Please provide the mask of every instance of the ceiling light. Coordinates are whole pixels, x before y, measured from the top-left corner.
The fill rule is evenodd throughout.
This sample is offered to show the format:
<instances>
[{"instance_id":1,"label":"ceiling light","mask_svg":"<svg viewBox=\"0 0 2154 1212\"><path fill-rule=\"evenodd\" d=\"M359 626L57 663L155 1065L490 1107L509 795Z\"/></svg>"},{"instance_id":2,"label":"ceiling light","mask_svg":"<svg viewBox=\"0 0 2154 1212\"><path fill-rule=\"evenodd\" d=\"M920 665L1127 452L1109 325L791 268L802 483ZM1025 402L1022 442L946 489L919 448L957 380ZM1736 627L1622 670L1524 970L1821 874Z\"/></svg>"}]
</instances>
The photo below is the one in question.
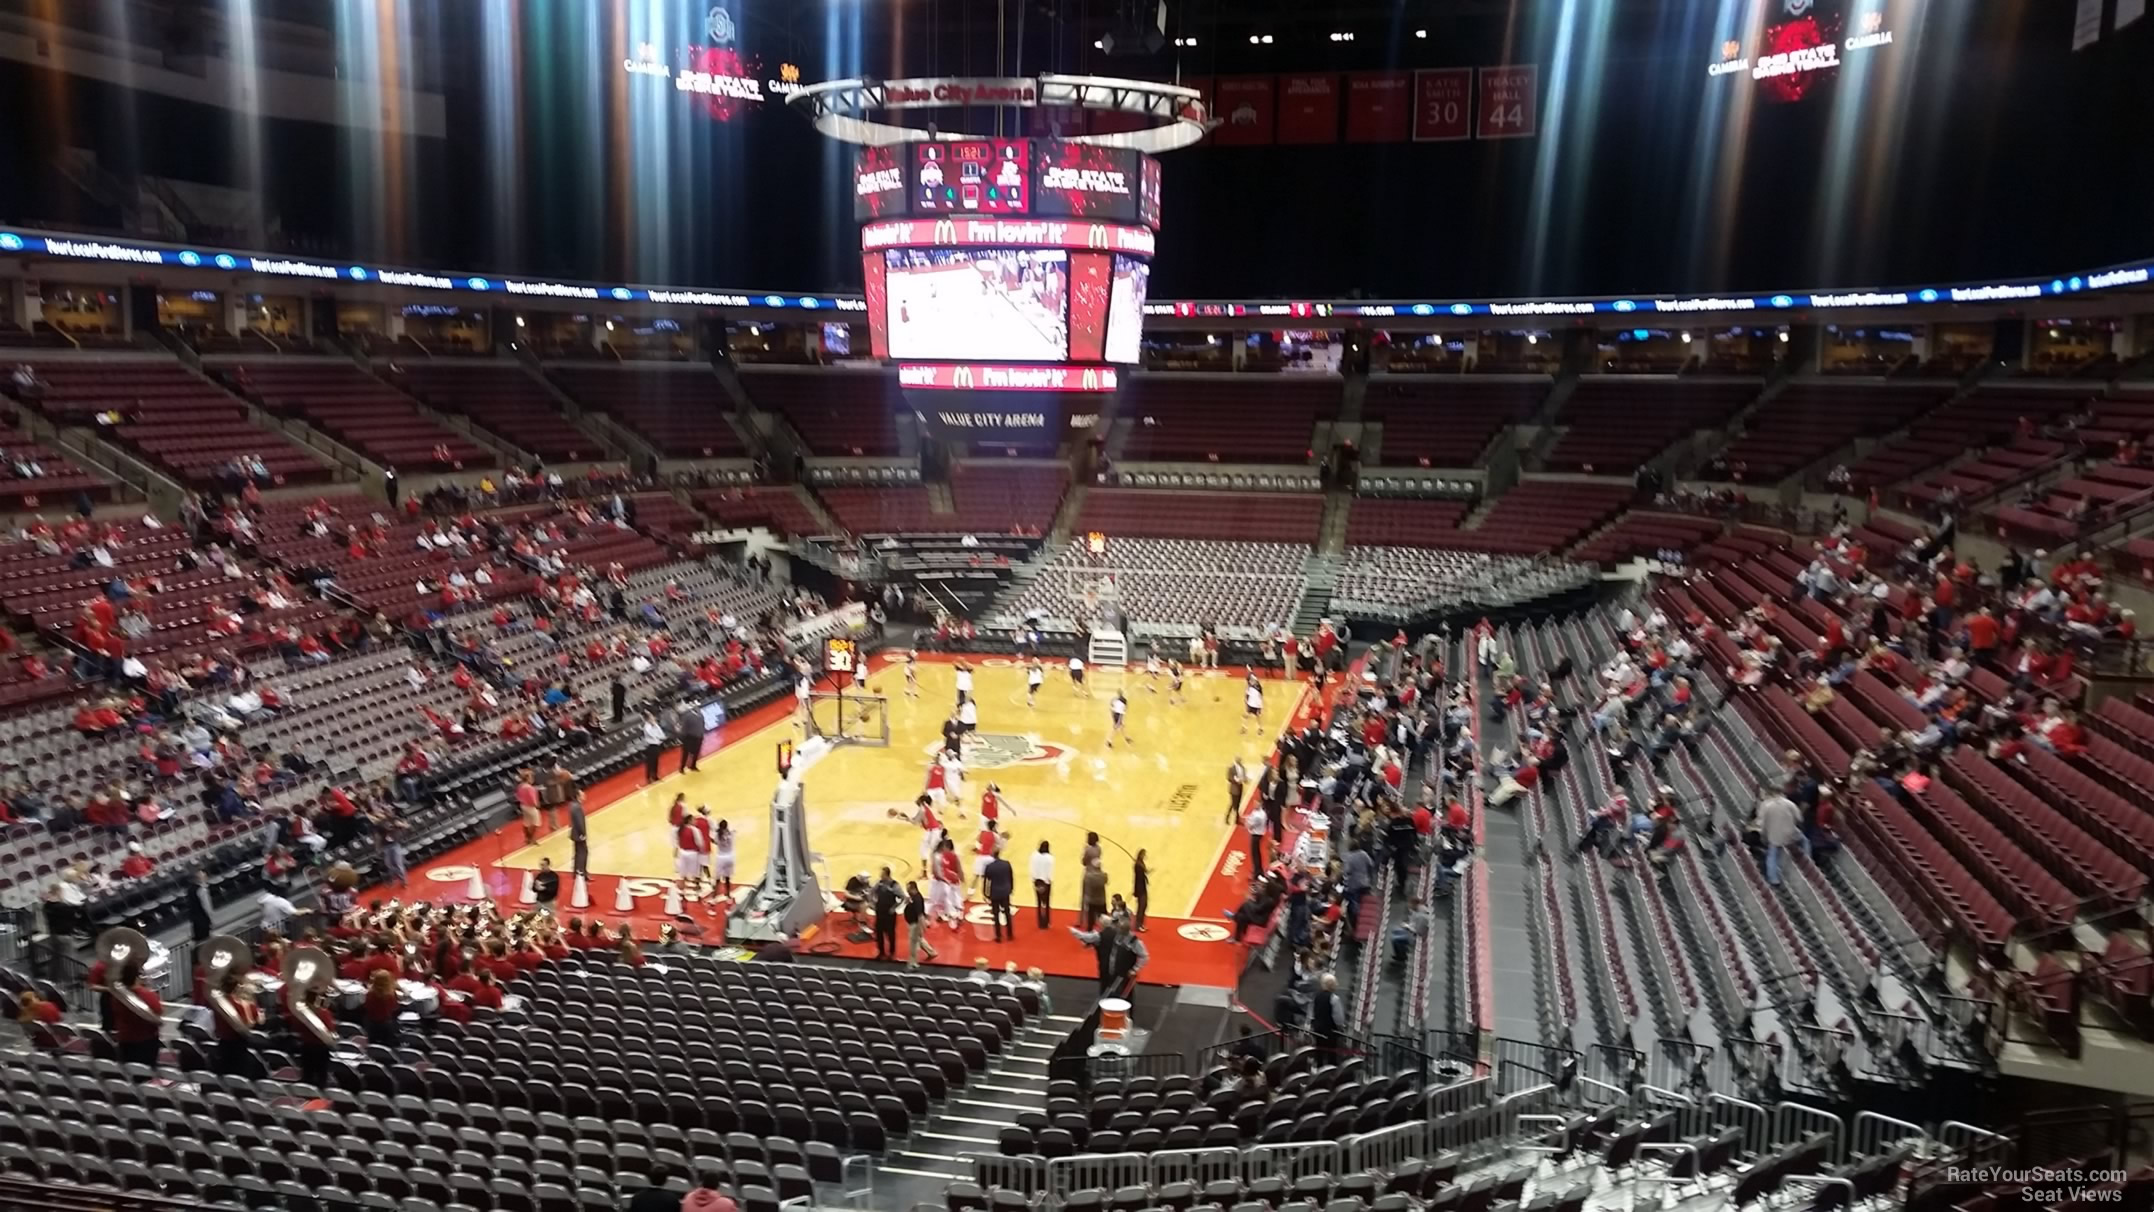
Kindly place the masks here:
<instances>
[{"instance_id":1,"label":"ceiling light","mask_svg":"<svg viewBox=\"0 0 2154 1212\"><path fill-rule=\"evenodd\" d=\"M1526 335L1526 340L1529 345L1536 345L1538 341L1538 335L1530 333Z\"/></svg>"},{"instance_id":2,"label":"ceiling light","mask_svg":"<svg viewBox=\"0 0 2154 1212\"><path fill-rule=\"evenodd\" d=\"M1692 343L1692 335L1688 331L1680 333L1680 338L1683 343Z\"/></svg>"},{"instance_id":3,"label":"ceiling light","mask_svg":"<svg viewBox=\"0 0 2154 1212\"><path fill-rule=\"evenodd\" d=\"M1271 34L1266 34L1261 36L1260 40L1263 45L1272 45L1274 42L1274 38Z\"/></svg>"},{"instance_id":4,"label":"ceiling light","mask_svg":"<svg viewBox=\"0 0 2154 1212\"><path fill-rule=\"evenodd\" d=\"M1334 42L1350 42L1354 40L1354 34L1351 32L1345 32L1333 32L1330 36L1330 40Z\"/></svg>"},{"instance_id":5,"label":"ceiling light","mask_svg":"<svg viewBox=\"0 0 2154 1212\"><path fill-rule=\"evenodd\" d=\"M1092 45L1096 49L1104 50L1103 40L1095 40Z\"/></svg>"},{"instance_id":6,"label":"ceiling light","mask_svg":"<svg viewBox=\"0 0 2154 1212\"><path fill-rule=\"evenodd\" d=\"M516 316L515 321L517 327L523 327L527 324L525 318L521 316Z\"/></svg>"},{"instance_id":7,"label":"ceiling light","mask_svg":"<svg viewBox=\"0 0 2154 1212\"><path fill-rule=\"evenodd\" d=\"M1253 45L1259 44L1262 40L1260 36L1256 35L1249 35L1249 43Z\"/></svg>"},{"instance_id":8,"label":"ceiling light","mask_svg":"<svg viewBox=\"0 0 2154 1212\"><path fill-rule=\"evenodd\" d=\"M1198 40L1194 37L1179 37L1174 40L1175 47L1195 47ZM1256 40L1252 37L1252 41Z\"/></svg>"},{"instance_id":9,"label":"ceiling light","mask_svg":"<svg viewBox=\"0 0 2154 1212\"><path fill-rule=\"evenodd\" d=\"M1778 338L1781 343L1788 343L1790 340L1790 332L1783 330L1778 333Z\"/></svg>"},{"instance_id":10,"label":"ceiling light","mask_svg":"<svg viewBox=\"0 0 2154 1212\"><path fill-rule=\"evenodd\" d=\"M1426 29L1418 29L1414 31L1414 37L1418 39L1426 39L1428 34Z\"/></svg>"}]
</instances>

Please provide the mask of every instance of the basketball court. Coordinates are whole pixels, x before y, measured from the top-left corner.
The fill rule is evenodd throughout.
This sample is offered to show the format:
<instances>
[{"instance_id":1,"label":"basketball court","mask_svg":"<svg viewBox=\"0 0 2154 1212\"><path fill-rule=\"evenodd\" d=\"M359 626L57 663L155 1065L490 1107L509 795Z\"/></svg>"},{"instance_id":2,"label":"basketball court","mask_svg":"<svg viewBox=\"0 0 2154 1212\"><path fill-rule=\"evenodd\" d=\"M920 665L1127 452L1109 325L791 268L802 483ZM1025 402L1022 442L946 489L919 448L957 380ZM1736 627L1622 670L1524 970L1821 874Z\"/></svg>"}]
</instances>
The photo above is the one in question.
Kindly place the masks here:
<instances>
[{"instance_id":1,"label":"basketball court","mask_svg":"<svg viewBox=\"0 0 2154 1212\"><path fill-rule=\"evenodd\" d=\"M1085 833L1099 832L1110 893L1128 894L1135 853L1146 852L1153 917L1216 919L1231 903L1202 903L1215 876L1239 875L1239 829L1227 822L1225 770L1238 753L1254 770L1297 708L1304 687L1267 679L1261 725L1246 727L1240 671L1189 672L1182 704L1170 705L1164 673L1154 694L1142 671L1093 670L1092 699L1077 697L1061 662L1049 663L1037 707L1026 707L1024 667L1006 657L973 660L980 723L967 751L963 820L943 811L969 867L980 794L991 781L1000 786L1020 909L1031 907L1028 859L1044 839L1058 859L1052 906L1077 909ZM809 840L827 889L841 887L851 875L890 866L901 881L921 877L921 831L909 818L955 700L955 668L946 660L924 659L918 667L918 698L905 696L902 664L883 665L861 689L888 699L889 746L842 745L822 758L804 777ZM589 867L593 875L670 881L675 859L665 811L676 793L730 822L736 838L736 884L760 880L768 850L768 802L775 783L777 744L800 735L791 716L728 741L691 770L627 792L589 817ZM565 830L499 856L498 866L527 870L546 857L566 871L571 848ZM1109 704L1119 678L1129 698L1129 740L1108 748Z\"/></svg>"}]
</instances>

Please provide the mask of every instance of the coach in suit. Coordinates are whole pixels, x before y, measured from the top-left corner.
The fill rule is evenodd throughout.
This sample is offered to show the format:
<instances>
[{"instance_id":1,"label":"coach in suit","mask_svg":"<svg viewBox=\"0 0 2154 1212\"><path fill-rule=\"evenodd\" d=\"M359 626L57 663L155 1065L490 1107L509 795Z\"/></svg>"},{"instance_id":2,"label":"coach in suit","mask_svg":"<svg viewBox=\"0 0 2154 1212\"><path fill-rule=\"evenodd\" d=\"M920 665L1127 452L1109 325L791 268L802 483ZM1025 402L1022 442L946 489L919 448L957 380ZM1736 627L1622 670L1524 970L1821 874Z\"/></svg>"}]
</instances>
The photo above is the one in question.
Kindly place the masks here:
<instances>
[{"instance_id":1,"label":"coach in suit","mask_svg":"<svg viewBox=\"0 0 2154 1212\"><path fill-rule=\"evenodd\" d=\"M704 716L700 705L692 703L683 706L680 710L680 725L679 736L681 751L680 769L686 771L698 770L698 764L706 733Z\"/></svg>"},{"instance_id":2,"label":"coach in suit","mask_svg":"<svg viewBox=\"0 0 2154 1212\"><path fill-rule=\"evenodd\" d=\"M990 908L995 941L1002 941L1006 937L1014 941L1015 933L1011 907L1014 882L1014 872L1008 860L998 851L989 859L982 872L982 881Z\"/></svg>"},{"instance_id":3,"label":"coach in suit","mask_svg":"<svg viewBox=\"0 0 2154 1212\"><path fill-rule=\"evenodd\" d=\"M568 826L572 848L572 873L578 876L588 876L588 841L587 818L584 803L579 793L568 802Z\"/></svg>"}]
</instances>

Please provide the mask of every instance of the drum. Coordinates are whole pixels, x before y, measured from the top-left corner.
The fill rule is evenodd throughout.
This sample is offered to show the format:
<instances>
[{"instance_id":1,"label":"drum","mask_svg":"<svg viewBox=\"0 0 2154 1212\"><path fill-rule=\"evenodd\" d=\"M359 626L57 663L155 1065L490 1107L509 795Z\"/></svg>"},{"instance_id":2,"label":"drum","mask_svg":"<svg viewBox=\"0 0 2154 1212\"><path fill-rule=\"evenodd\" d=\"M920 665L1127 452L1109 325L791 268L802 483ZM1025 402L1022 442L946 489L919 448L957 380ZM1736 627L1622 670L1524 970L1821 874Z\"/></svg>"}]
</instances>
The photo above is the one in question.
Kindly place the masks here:
<instances>
[{"instance_id":1,"label":"drum","mask_svg":"<svg viewBox=\"0 0 2154 1212\"><path fill-rule=\"evenodd\" d=\"M1096 1035L1099 1041L1119 1041L1127 1036L1131 1003L1127 1000L1119 998L1103 998L1099 1003L1101 1018Z\"/></svg>"}]
</instances>

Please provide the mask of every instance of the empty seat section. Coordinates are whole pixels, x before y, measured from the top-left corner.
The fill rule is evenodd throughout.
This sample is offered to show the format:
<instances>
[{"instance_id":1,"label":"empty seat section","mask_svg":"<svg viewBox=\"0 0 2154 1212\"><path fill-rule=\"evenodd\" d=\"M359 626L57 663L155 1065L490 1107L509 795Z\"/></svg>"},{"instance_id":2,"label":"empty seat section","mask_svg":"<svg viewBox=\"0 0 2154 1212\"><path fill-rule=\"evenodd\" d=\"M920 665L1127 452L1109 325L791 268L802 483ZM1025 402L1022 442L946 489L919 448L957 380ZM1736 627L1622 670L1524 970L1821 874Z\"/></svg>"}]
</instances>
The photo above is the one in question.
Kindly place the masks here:
<instances>
[{"instance_id":1,"label":"empty seat section","mask_svg":"<svg viewBox=\"0 0 2154 1212\"><path fill-rule=\"evenodd\" d=\"M748 451L727 417L734 405L710 367L556 366L548 371L552 380L587 410L602 412L646 439L664 456L675 458L742 457Z\"/></svg>"},{"instance_id":2,"label":"empty seat section","mask_svg":"<svg viewBox=\"0 0 2154 1212\"><path fill-rule=\"evenodd\" d=\"M1952 395L1950 388L1928 383L1903 386L1813 381L1792 384L1749 416L1741 433L1733 438L1707 471L1710 477L1757 483L1778 481L1857 438L1879 436L1899 428Z\"/></svg>"},{"instance_id":3,"label":"empty seat section","mask_svg":"<svg viewBox=\"0 0 2154 1212\"><path fill-rule=\"evenodd\" d=\"M1763 390L1760 380L1639 380L1596 376L1582 379L1562 407L1556 423L1564 429L1543 464L1550 471L1626 475L1697 430L1717 428Z\"/></svg>"},{"instance_id":4,"label":"empty seat section","mask_svg":"<svg viewBox=\"0 0 2154 1212\"><path fill-rule=\"evenodd\" d=\"M497 460L492 450L422 413L412 399L350 362L293 358L288 360L227 363L212 370L224 383L273 411L303 420L372 461L404 471L452 470L495 466Z\"/></svg>"},{"instance_id":5,"label":"empty seat section","mask_svg":"<svg viewBox=\"0 0 2154 1212\"><path fill-rule=\"evenodd\" d=\"M465 361L416 361L405 363L394 377L399 386L438 411L460 414L517 446L550 461L582 461L606 458L604 447L563 415L553 395L521 366L511 363L476 359Z\"/></svg>"},{"instance_id":6,"label":"empty seat section","mask_svg":"<svg viewBox=\"0 0 2154 1212\"><path fill-rule=\"evenodd\" d=\"M1909 481L1896 495L1911 508L1927 507L1955 493L1958 503L1970 504L2025 482L2058 463L2067 446L2042 432L2084 404L2088 394L2083 390L2044 390L2022 386L1985 386L1916 420L1905 434L1875 449L1851 467L1853 487L1858 493Z\"/></svg>"},{"instance_id":7,"label":"empty seat section","mask_svg":"<svg viewBox=\"0 0 2154 1212\"><path fill-rule=\"evenodd\" d=\"M792 486L746 486L735 488L714 488L701 490L692 495L695 505L718 526L729 528L765 527L785 535L814 535L829 530L800 496L802 490Z\"/></svg>"},{"instance_id":8,"label":"empty seat section","mask_svg":"<svg viewBox=\"0 0 2154 1212\"><path fill-rule=\"evenodd\" d=\"M827 455L890 455L898 453L895 418L906 405L893 377L883 371L764 371L742 371L741 384L759 407L781 413L814 452Z\"/></svg>"},{"instance_id":9,"label":"empty seat section","mask_svg":"<svg viewBox=\"0 0 2154 1212\"><path fill-rule=\"evenodd\" d=\"M1250 463L1305 463L1311 459L1316 423L1336 417L1342 388L1341 381L1327 376L1231 377L1139 373L1126 379L1119 411L1130 422L1121 458L1126 461Z\"/></svg>"},{"instance_id":10,"label":"empty seat section","mask_svg":"<svg viewBox=\"0 0 2154 1212\"><path fill-rule=\"evenodd\" d=\"M1323 512L1323 497L1312 494L1225 494L1093 488L1088 491L1075 529L1082 532L1100 531L1111 536L1234 539L1307 544L1314 543Z\"/></svg>"},{"instance_id":11,"label":"empty seat section","mask_svg":"<svg viewBox=\"0 0 2154 1212\"><path fill-rule=\"evenodd\" d=\"M1407 376L1372 378L1367 386L1363 411L1365 419L1382 425L1378 461L1389 466L1472 467L1499 429L1530 418L1550 389L1550 379L1485 381Z\"/></svg>"},{"instance_id":12,"label":"empty seat section","mask_svg":"<svg viewBox=\"0 0 2154 1212\"><path fill-rule=\"evenodd\" d=\"M222 473L236 456L258 456L276 483L301 484L328 481L334 472L327 462L287 438L254 424L243 402L175 361L163 358L61 359L35 364L45 388L33 406L60 425L97 425L100 414L116 414L117 422L100 428L100 434L190 487L207 488L226 482Z\"/></svg>"},{"instance_id":13,"label":"empty seat section","mask_svg":"<svg viewBox=\"0 0 2154 1212\"><path fill-rule=\"evenodd\" d=\"M111 498L111 481L84 469L58 450L10 424L0 422L0 512L31 511L72 504L78 494L86 494L93 503Z\"/></svg>"}]
</instances>

